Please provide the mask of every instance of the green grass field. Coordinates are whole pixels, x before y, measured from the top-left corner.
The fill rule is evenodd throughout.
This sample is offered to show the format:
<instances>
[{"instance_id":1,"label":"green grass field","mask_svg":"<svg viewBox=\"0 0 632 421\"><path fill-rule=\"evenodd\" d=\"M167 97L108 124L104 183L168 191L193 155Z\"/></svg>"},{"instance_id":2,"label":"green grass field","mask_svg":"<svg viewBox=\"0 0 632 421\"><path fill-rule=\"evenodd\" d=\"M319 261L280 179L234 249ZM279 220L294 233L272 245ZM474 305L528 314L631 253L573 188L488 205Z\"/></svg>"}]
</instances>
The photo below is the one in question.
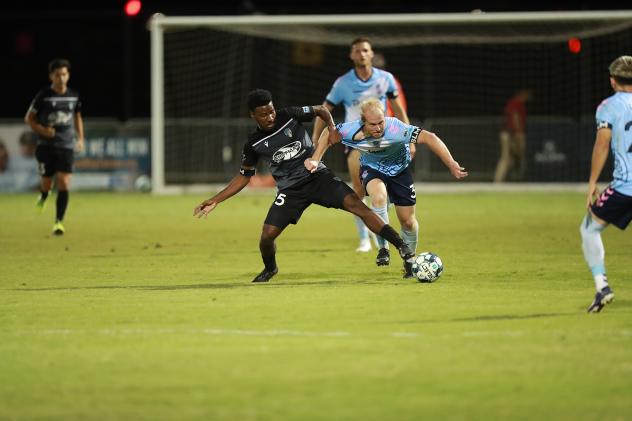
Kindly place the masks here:
<instances>
[{"instance_id":1,"label":"green grass field","mask_svg":"<svg viewBox=\"0 0 632 421\"><path fill-rule=\"evenodd\" d=\"M356 233L349 213L312 206L297 226L290 226L277 242L280 272L268 285L249 282L262 268L257 245L261 224L274 195L240 195L219 206L205 221L192 218L192 209L204 196L153 197L148 195L72 193L64 238L51 237L54 199L43 216L35 213L33 195L0 195L0 419L168 420L385 420L462 419L561 420L632 419L632 259L630 233L611 228L604 233L609 278L616 295L616 301L596 316L584 313L594 294L593 282L582 257L578 228L583 212L583 193L419 194L417 209L421 227L420 251L430 250L442 256L446 271L435 285L401 279L399 257L389 267L375 268L374 255L355 254Z\"/></svg>"}]
</instances>

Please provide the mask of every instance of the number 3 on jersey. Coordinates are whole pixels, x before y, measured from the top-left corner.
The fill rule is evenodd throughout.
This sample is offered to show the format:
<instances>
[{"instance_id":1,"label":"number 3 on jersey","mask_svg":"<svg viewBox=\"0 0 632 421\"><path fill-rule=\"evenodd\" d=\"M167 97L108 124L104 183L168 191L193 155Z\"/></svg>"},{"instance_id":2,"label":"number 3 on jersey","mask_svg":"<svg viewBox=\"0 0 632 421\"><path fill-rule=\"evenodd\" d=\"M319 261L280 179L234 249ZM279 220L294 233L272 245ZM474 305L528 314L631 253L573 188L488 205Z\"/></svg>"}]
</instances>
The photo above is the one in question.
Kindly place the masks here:
<instances>
[{"instance_id":1,"label":"number 3 on jersey","mask_svg":"<svg viewBox=\"0 0 632 421\"><path fill-rule=\"evenodd\" d=\"M286 194L282 193L279 193L274 203L275 205L279 206L283 206L285 202L285 200Z\"/></svg>"}]
</instances>

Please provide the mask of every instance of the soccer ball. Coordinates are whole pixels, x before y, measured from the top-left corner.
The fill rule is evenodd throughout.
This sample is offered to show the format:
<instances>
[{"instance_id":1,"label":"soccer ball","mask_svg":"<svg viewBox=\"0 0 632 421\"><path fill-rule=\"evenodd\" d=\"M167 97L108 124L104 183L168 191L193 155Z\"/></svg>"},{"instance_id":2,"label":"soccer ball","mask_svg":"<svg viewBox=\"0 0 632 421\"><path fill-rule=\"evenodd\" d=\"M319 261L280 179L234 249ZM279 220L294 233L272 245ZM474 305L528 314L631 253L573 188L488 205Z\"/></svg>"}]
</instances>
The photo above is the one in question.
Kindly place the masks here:
<instances>
[{"instance_id":1,"label":"soccer ball","mask_svg":"<svg viewBox=\"0 0 632 421\"><path fill-rule=\"evenodd\" d=\"M419 282L430 283L435 282L441 275L443 271L443 264L440 257L430 252L424 252L417 255L412 265L412 272L413 274Z\"/></svg>"},{"instance_id":2,"label":"soccer ball","mask_svg":"<svg viewBox=\"0 0 632 421\"><path fill-rule=\"evenodd\" d=\"M151 191L151 180L148 176L143 174L137 177L134 183L135 189L141 192L147 192Z\"/></svg>"}]
</instances>

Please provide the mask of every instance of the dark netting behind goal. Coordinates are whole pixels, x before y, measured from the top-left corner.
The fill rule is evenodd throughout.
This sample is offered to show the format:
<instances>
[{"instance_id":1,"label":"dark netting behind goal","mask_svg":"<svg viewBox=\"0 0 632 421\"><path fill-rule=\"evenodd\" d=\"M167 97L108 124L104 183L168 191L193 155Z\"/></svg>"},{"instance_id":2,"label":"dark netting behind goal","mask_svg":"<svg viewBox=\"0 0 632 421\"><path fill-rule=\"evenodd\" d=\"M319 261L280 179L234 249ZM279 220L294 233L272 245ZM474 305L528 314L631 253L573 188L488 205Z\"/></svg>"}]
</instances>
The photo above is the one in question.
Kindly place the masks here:
<instances>
[{"instance_id":1,"label":"dark netting behind goal","mask_svg":"<svg viewBox=\"0 0 632 421\"><path fill-rule=\"evenodd\" d=\"M505 101L521 88L533 90L533 100L528 103L527 134L527 169L525 181L562 182L587 180L595 132L594 111L600 101L611 94L607 69L610 62L620 55L632 54L632 18L626 14L619 17L583 14L580 18L557 20L546 14L541 20L521 19L519 14L503 14L503 19L486 16L456 22L427 19L380 22L329 23L324 17L322 22L262 24L235 23L221 26L195 22L170 26L168 18L164 24L164 174L166 185L200 183L225 182L234 176L239 166L241 147L254 124L249 120L245 100L248 91L257 87L271 90L276 107L321 104L336 78L350 69L349 44L355 37L366 36L372 40L374 50L384 55L387 69L397 77L403 86L412 122L436 133L444 140L457 160L467 167L472 181L491 181L499 154L499 133ZM438 181L450 179L450 175L439 161L421 146L413 166L416 181ZM325 155L326 164L342 175L347 172L341 147L336 147ZM568 41L574 37L581 42L580 52L570 52ZM344 110L340 106L333 114L337 121L343 121ZM510 174L509 180L516 179L516 174Z\"/></svg>"}]
</instances>

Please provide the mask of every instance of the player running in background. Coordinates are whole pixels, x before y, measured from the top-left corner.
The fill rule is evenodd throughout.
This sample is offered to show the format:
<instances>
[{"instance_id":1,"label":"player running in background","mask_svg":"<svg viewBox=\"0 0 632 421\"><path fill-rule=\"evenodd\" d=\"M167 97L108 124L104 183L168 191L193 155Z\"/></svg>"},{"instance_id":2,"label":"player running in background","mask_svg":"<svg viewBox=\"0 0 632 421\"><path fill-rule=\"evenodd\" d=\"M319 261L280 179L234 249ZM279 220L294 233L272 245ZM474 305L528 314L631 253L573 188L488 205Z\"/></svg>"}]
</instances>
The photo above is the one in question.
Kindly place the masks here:
<instances>
[{"instance_id":1,"label":"player running in background","mask_svg":"<svg viewBox=\"0 0 632 421\"><path fill-rule=\"evenodd\" d=\"M469 175L453 158L445 144L435 134L391 117L385 117L382 103L376 99L370 99L360 105L361 118L355 121L339 124L336 128L340 134L342 143L361 152L361 177L363 185L375 206L386 206L387 198L395 205L396 211L402 230L401 235L412 251L416 250L418 239L418 224L415 214L416 197L412 175L409 168L411 157L407 144L417 143L426 144L431 151L440 158L455 178L460 179ZM305 161L306 168L311 171L316 170L324 153L330 144L327 140L329 128L322 133L315 151L311 158ZM390 256L387 248L381 248L375 261L378 266L389 264ZM404 278L413 276L406 264Z\"/></svg>"},{"instance_id":2,"label":"player running in background","mask_svg":"<svg viewBox=\"0 0 632 421\"><path fill-rule=\"evenodd\" d=\"M611 85L615 93L603 101L598 107L596 113L597 133L592 155L591 168L586 201L588 211L580 226L583 254L593 276L597 292L587 312L597 313L614 299L614 291L609 287L605 267L605 251L600 233L611 223L624 231L632 219L632 56L621 56L612 62L609 68ZM611 149L614 156L614 165L613 180L603 192L599 193L597 183Z\"/></svg>"},{"instance_id":3,"label":"player running in background","mask_svg":"<svg viewBox=\"0 0 632 421\"><path fill-rule=\"evenodd\" d=\"M340 140L330 113L325 106L288 107L276 111L269 91L258 89L248 93L248 106L251 118L257 123L257 128L244 145L240 173L219 193L199 204L194 210L194 216L205 217L220 203L236 194L244 188L255 173L255 168L260 158L269 161L271 172L278 186L278 193L270 208L263 226L259 246L265 268L254 278L253 282L267 282L278 272L275 240L289 224L296 224L307 207L314 203L326 207L346 210L361 218L373 232L385 238L397 248L409 268L415 255L393 228L384 222L366 206L348 185L332 173L322 162L310 172L304 166L304 160L313 154L314 146L302 123L313 120L317 116L324 120L329 129L324 141L334 143Z\"/></svg>"},{"instance_id":4,"label":"player running in background","mask_svg":"<svg viewBox=\"0 0 632 421\"><path fill-rule=\"evenodd\" d=\"M396 118L408 124L409 120L405 110L401 103L395 77L389 72L372 66L372 61L374 54L370 40L366 38L357 38L351 43L350 58L355 66L335 81L323 104L331 113L336 105L342 104L345 109L345 122L356 120L360 118L359 105L362 101L372 98L377 98L385 107L388 99ZM345 148L349 173L351 178L353 189L359 197L363 198L365 194L360 177L360 155L357 150ZM360 240L357 252L368 252L372 249L368 231L362 220L356 217L355 221ZM312 139L318 139L325 125L323 121L317 118L314 123ZM388 211L386 205L378 207L373 203L373 211L388 223ZM405 147L410 148L413 158L415 153L414 145ZM387 245L383 242L378 244L378 248L382 248Z\"/></svg>"},{"instance_id":5,"label":"player running in background","mask_svg":"<svg viewBox=\"0 0 632 421\"><path fill-rule=\"evenodd\" d=\"M81 103L78 92L68 87L68 82L70 75L70 61L63 59L55 59L49 63L48 71L51 85L39 91L33 100L25 116L25 121L38 136L38 145L36 151L36 157L39 164L41 178L40 193L37 203L38 208L43 211L47 198L52 187L54 176L57 190L56 207L56 218L53 227L53 235L63 235L65 230L62 222L69 202L69 193L74 159L73 150L82 151L84 146L84 139L83 122L81 114Z\"/></svg>"}]
</instances>

